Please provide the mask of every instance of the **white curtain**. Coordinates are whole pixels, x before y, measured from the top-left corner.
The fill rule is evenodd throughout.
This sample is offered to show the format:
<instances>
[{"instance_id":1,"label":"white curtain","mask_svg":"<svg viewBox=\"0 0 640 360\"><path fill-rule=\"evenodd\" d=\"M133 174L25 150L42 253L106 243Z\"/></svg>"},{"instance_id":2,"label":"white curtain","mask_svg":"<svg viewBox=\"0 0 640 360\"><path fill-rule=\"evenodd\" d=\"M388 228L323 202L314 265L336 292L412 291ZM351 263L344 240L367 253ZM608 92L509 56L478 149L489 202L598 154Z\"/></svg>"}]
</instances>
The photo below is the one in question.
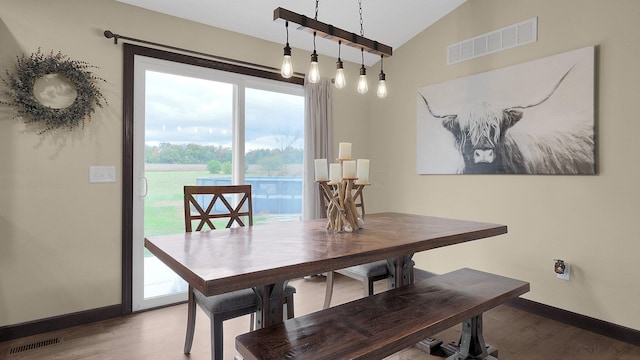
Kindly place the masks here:
<instances>
[{"instance_id":1,"label":"white curtain","mask_svg":"<svg viewBox=\"0 0 640 360\"><path fill-rule=\"evenodd\" d=\"M322 78L317 84L305 83L305 148L303 190L303 219L307 220L325 217L320 204L320 196L318 184L314 180L314 159L326 158L329 164L335 159L334 153L332 148L333 140L332 121L333 123L332 110L332 91L331 80Z\"/></svg>"}]
</instances>

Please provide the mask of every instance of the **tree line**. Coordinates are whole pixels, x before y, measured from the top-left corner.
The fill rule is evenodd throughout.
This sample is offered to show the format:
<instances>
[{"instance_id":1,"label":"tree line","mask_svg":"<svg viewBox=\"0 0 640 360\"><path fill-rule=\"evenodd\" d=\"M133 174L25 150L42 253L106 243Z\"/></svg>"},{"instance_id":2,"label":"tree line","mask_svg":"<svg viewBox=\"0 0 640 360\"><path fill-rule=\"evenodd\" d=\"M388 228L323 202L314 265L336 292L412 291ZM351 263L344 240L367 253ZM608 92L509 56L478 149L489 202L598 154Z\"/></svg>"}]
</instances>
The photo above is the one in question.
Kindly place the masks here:
<instances>
[{"instance_id":1,"label":"tree line","mask_svg":"<svg viewBox=\"0 0 640 360\"><path fill-rule=\"evenodd\" d=\"M200 145L191 143L186 145L165 143L162 143L157 146L145 145L145 158L147 163L164 164L207 164L214 160L222 164L231 162L232 153L232 149L228 147L209 145ZM265 165L271 163L278 163L283 165L290 164L302 164L303 160L303 149L294 148L289 146L283 149L276 148L272 149L262 149L252 150L246 153L245 158L245 164L256 164Z\"/></svg>"}]
</instances>

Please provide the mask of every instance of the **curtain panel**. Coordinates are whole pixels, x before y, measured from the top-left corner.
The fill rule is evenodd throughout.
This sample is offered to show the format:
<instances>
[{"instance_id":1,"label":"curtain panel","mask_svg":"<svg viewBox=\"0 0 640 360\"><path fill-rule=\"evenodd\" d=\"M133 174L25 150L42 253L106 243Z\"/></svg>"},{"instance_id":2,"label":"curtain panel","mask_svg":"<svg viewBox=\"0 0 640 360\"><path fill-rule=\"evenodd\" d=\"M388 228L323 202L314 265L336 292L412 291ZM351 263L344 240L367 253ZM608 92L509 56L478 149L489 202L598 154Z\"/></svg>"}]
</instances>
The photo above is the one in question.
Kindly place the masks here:
<instances>
[{"instance_id":1,"label":"curtain panel","mask_svg":"<svg viewBox=\"0 0 640 360\"><path fill-rule=\"evenodd\" d=\"M313 84L305 82L305 148L303 188L303 220L309 220L319 218L326 217L325 211L321 208L319 187L315 180L314 171L314 159L325 158L330 162L335 158L332 148L333 140L332 94L331 80L323 78L320 82Z\"/></svg>"}]
</instances>

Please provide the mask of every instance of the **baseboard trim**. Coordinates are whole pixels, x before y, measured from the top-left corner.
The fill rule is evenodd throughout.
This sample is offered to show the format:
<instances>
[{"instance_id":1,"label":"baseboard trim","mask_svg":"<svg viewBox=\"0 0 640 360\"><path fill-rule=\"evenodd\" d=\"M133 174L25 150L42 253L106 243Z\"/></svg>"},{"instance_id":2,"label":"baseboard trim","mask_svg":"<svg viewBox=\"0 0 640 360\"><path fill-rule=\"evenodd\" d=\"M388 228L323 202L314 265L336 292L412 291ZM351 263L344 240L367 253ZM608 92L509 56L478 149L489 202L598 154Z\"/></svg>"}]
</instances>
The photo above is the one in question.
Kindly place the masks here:
<instances>
[{"instance_id":1,"label":"baseboard trim","mask_svg":"<svg viewBox=\"0 0 640 360\"><path fill-rule=\"evenodd\" d=\"M518 298L507 302L507 305L531 313L612 338L635 345L640 347L640 331L554 307L523 298ZM0 342L67 328L123 316L123 308L120 304L106 307L95 309L14 325L0 327ZM415 268L415 279L424 279L436 275L436 274Z\"/></svg>"},{"instance_id":2,"label":"baseboard trim","mask_svg":"<svg viewBox=\"0 0 640 360\"><path fill-rule=\"evenodd\" d=\"M569 325L583 329L618 340L638 346L640 346L640 331L618 325L583 315L522 298L517 298L508 302L507 305L525 311Z\"/></svg>"},{"instance_id":3,"label":"baseboard trim","mask_svg":"<svg viewBox=\"0 0 640 360\"><path fill-rule=\"evenodd\" d=\"M507 305L537 315L583 329L621 341L640 346L640 331L618 325L576 313L554 307L523 298L517 298L507 302ZM416 268L414 268L414 276L416 280L429 278L438 274Z\"/></svg>"},{"instance_id":4,"label":"baseboard trim","mask_svg":"<svg viewBox=\"0 0 640 360\"><path fill-rule=\"evenodd\" d=\"M71 327L95 322L123 316L123 308L121 304L94 309L42 319L19 324L0 327L0 342L6 341L39 334L51 331L59 330Z\"/></svg>"}]
</instances>

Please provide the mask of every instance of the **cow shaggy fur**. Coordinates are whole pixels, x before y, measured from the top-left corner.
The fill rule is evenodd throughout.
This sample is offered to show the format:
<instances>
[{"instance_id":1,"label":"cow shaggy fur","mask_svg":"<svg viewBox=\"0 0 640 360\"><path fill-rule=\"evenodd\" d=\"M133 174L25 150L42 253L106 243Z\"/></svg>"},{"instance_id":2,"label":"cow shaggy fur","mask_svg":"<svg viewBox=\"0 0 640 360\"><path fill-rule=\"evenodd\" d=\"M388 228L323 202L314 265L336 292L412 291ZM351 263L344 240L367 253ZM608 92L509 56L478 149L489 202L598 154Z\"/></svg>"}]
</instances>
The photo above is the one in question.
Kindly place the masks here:
<instances>
[{"instance_id":1,"label":"cow shaggy fur","mask_svg":"<svg viewBox=\"0 0 640 360\"><path fill-rule=\"evenodd\" d=\"M593 125L589 120L578 115L571 117L565 116L539 121L527 117L528 110L516 107L507 108L482 101L466 104L457 115L433 116L427 99L422 96L432 116L442 119L442 125L455 137L455 145L461 153L465 164L462 173L550 174L594 174L594 148ZM474 158L474 152L492 150L493 162L477 162ZM538 126L530 125L534 121Z\"/></svg>"},{"instance_id":2,"label":"cow shaggy fur","mask_svg":"<svg viewBox=\"0 0 640 360\"><path fill-rule=\"evenodd\" d=\"M538 133L532 133L524 131L518 131L517 125L505 134L504 140L500 145L503 153L508 155L503 158L503 165L506 173L547 174L593 174L595 171L594 148L595 150L593 125L582 120L570 124L572 128Z\"/></svg>"},{"instance_id":3,"label":"cow shaggy fur","mask_svg":"<svg viewBox=\"0 0 640 360\"><path fill-rule=\"evenodd\" d=\"M506 107L482 101L465 104L457 114L447 115L435 115L425 97L421 95L430 114L434 117L442 120L442 124L454 137L456 146L462 156L464 163L463 173L553 174L595 174L595 145L592 115L585 113L563 113L559 111L546 112L539 107L549 100L574 67L572 67L558 81L545 98L531 105Z\"/></svg>"}]
</instances>

